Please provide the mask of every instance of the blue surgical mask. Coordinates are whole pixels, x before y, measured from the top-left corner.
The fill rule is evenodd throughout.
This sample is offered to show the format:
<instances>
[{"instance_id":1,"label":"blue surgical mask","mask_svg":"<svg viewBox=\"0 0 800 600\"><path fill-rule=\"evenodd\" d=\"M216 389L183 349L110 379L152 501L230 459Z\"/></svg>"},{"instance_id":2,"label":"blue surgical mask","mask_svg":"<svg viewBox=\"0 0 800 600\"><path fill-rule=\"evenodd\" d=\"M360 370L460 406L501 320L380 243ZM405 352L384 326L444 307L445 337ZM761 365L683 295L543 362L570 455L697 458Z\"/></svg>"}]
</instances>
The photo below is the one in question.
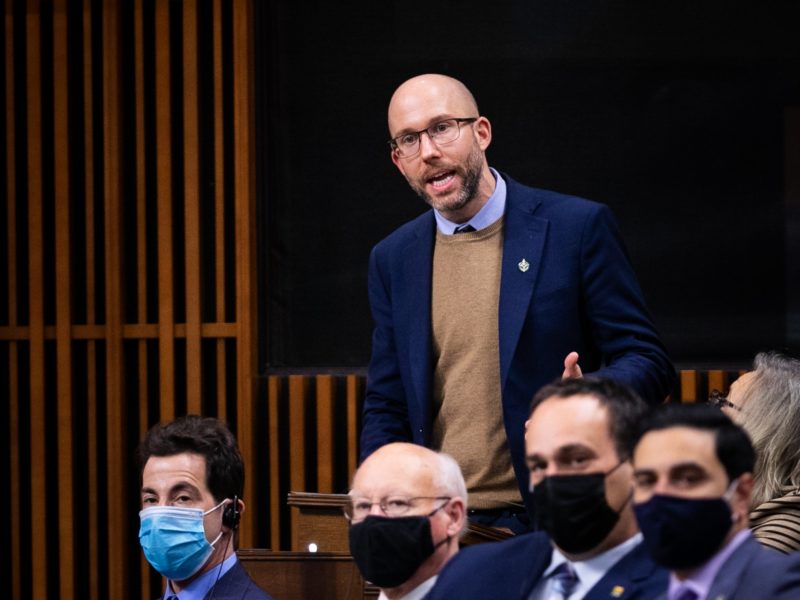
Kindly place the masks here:
<instances>
[{"instance_id":1,"label":"blue surgical mask","mask_svg":"<svg viewBox=\"0 0 800 600\"><path fill-rule=\"evenodd\" d=\"M204 525L204 516L220 508L226 500L205 512L201 509L165 506L153 506L139 512L140 520L139 540L147 560L159 573L171 580L180 581L186 580L199 571L213 553L214 545L222 537L222 530L213 542L209 543L206 539Z\"/></svg>"}]
</instances>

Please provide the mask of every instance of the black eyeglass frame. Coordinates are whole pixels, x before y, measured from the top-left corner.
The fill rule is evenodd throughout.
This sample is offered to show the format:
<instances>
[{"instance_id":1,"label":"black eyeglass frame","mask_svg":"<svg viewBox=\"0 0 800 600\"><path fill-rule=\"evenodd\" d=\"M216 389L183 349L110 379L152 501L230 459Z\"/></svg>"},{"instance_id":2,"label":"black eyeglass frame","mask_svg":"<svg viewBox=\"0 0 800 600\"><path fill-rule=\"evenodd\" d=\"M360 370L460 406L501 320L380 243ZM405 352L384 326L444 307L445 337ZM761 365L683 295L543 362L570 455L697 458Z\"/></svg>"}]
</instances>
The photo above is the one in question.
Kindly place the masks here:
<instances>
[{"instance_id":1,"label":"black eyeglass frame","mask_svg":"<svg viewBox=\"0 0 800 600\"><path fill-rule=\"evenodd\" d=\"M462 124L476 122L481 117L457 118L454 117L440 120L432 124L428 127L424 129L416 131L409 131L389 140L388 143L392 151L396 153L399 158L411 158L419 154L421 147L421 134L426 133L433 142L438 144L435 139L435 131L433 136L430 131L442 123L454 121L459 131L454 139L442 143L449 144L459 139ZM403 154L400 149L397 140L408 135L417 135L417 150L411 154Z\"/></svg>"},{"instance_id":2,"label":"black eyeglass frame","mask_svg":"<svg viewBox=\"0 0 800 600\"><path fill-rule=\"evenodd\" d=\"M741 412L742 408L732 402L718 390L715 389L711 392L709 397L707 403L718 408L729 407L733 409Z\"/></svg>"}]
</instances>

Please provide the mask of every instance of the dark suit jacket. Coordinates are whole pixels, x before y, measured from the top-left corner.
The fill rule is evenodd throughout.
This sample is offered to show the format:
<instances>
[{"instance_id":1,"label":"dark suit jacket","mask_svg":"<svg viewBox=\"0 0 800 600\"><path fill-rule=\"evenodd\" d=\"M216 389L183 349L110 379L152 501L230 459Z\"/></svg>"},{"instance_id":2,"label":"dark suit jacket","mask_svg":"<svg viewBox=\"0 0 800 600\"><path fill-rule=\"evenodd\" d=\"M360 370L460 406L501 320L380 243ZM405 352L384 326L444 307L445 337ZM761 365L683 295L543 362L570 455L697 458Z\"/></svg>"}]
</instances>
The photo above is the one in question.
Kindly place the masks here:
<instances>
[{"instance_id":1,"label":"dark suit jacket","mask_svg":"<svg viewBox=\"0 0 800 600\"><path fill-rule=\"evenodd\" d=\"M728 559L717 574L707 596L707 600L750 600L754 599L775 600L795 600L800 598L800 554L796 553L786 555L762 546L753 538L748 538ZM666 593L661 597L666 598Z\"/></svg>"},{"instance_id":2,"label":"dark suit jacket","mask_svg":"<svg viewBox=\"0 0 800 600\"><path fill-rule=\"evenodd\" d=\"M456 598L460 600L479 599L526 600L543 575L551 560L552 548L549 537L542 532L517 536L501 542L490 542L467 547L455 555L446 565L426 600L440 600ZM668 571L654 564L640 543L612 567L585 596L586 600L617 598L627 600L655 598L666 590L668 585Z\"/></svg>"},{"instance_id":3,"label":"dark suit jacket","mask_svg":"<svg viewBox=\"0 0 800 600\"><path fill-rule=\"evenodd\" d=\"M676 374L656 333L611 212L605 205L521 185L504 174L507 190L498 322L503 416L513 464L523 497L527 498L528 474L524 461L524 425L532 396L541 386L562 375L564 357L572 350L579 352L583 373L610 377L628 385L651 403L661 402L671 391ZM431 290L432 263L436 226L432 210L401 227L374 247L369 260L369 297L375 325L368 376L361 441L362 459L384 444L402 440L430 446L432 373ZM523 259L530 265L526 271L518 267Z\"/></svg>"},{"instance_id":4,"label":"dark suit jacket","mask_svg":"<svg viewBox=\"0 0 800 600\"><path fill-rule=\"evenodd\" d=\"M231 568L216 584L206 597L215 600L274 600L269 595L260 588L257 585L251 578L241 563L237 560Z\"/></svg>"}]
</instances>

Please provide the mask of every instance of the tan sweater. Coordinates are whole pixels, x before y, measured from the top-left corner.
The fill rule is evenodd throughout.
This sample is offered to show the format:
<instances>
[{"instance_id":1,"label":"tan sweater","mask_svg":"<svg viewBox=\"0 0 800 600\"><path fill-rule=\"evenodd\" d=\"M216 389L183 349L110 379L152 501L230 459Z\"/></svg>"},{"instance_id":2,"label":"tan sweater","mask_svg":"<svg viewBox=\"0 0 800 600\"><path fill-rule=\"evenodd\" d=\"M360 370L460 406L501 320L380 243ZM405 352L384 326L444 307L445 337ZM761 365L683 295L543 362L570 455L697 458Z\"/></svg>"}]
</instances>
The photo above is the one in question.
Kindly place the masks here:
<instances>
[{"instance_id":1,"label":"tan sweater","mask_svg":"<svg viewBox=\"0 0 800 600\"><path fill-rule=\"evenodd\" d=\"M509 503L522 502L514 475L503 422L499 360L498 314L504 220L500 220L480 231L449 236L437 232L433 263L432 292L432 321L434 361L434 403L433 446L453 456L461 467L468 487L470 508L507 508Z\"/></svg>"}]
</instances>

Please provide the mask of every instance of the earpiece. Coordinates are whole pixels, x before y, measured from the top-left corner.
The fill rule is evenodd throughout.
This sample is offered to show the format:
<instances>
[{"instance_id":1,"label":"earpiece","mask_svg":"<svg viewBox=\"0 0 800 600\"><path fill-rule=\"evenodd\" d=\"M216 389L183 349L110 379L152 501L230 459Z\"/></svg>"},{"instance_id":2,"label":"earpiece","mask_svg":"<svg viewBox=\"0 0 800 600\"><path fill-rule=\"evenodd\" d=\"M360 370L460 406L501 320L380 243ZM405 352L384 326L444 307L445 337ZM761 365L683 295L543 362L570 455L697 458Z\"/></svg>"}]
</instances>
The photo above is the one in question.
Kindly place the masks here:
<instances>
[{"instance_id":1,"label":"earpiece","mask_svg":"<svg viewBox=\"0 0 800 600\"><path fill-rule=\"evenodd\" d=\"M237 495L234 495L232 503L225 507L222 517L222 522L223 526L234 530L238 528L240 518L239 505L239 500Z\"/></svg>"}]
</instances>

